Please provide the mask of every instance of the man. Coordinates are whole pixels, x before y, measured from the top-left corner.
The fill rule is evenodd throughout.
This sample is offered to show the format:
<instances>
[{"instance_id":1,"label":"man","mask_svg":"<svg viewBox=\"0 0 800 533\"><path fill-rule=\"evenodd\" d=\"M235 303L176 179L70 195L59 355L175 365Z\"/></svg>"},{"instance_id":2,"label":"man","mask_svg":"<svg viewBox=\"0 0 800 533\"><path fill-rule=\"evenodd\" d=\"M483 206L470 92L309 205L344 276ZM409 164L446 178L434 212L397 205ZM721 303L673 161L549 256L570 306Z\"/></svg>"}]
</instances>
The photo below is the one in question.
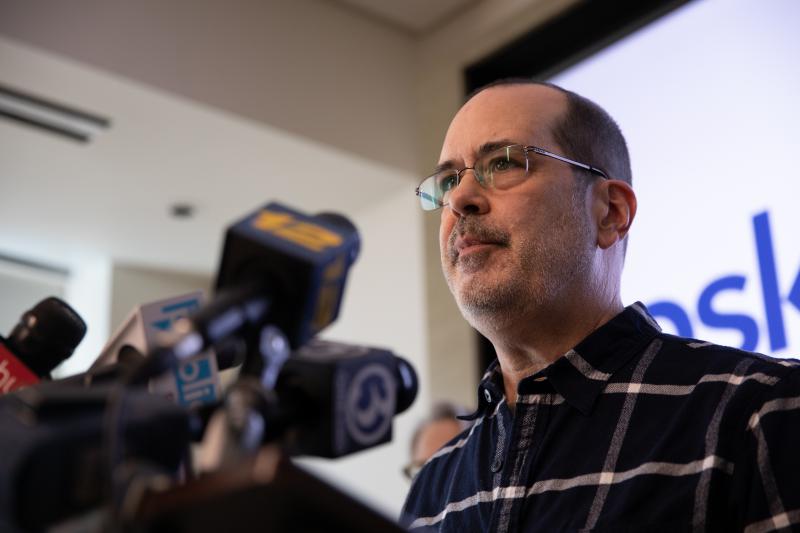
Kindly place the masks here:
<instances>
[{"instance_id":1,"label":"man","mask_svg":"<svg viewBox=\"0 0 800 533\"><path fill-rule=\"evenodd\" d=\"M440 244L443 271L452 294L467 321L494 344L498 357L480 384L474 426L435 455L415 477L402 517L408 527L444 531L741 531L800 530L800 364L664 334L640 302L623 308L619 290L627 237L637 209L625 140L613 120L597 104L555 86L511 79L480 90L459 110L446 134L437 171L417 191L425 209L441 208Z\"/></svg>"},{"instance_id":2,"label":"man","mask_svg":"<svg viewBox=\"0 0 800 533\"><path fill-rule=\"evenodd\" d=\"M413 479L427 460L431 458L443 445L450 441L471 425L458 418L467 414L459 408L444 401L435 405L430 416L421 422L413 433L410 444L410 463L404 467L403 472L409 480Z\"/></svg>"}]
</instances>

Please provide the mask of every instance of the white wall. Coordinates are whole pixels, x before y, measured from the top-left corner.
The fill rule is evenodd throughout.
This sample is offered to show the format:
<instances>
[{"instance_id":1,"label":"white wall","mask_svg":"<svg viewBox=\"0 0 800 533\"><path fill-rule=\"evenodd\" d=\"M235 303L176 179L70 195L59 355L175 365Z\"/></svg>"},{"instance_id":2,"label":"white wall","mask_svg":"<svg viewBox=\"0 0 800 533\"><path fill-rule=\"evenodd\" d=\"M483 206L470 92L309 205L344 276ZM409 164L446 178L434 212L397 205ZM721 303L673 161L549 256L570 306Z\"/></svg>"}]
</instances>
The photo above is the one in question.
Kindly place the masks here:
<instances>
[{"instance_id":1,"label":"white wall","mask_svg":"<svg viewBox=\"0 0 800 533\"><path fill-rule=\"evenodd\" d=\"M65 273L44 266L25 264L10 261L0 257L0 302L0 336L6 337L20 320L22 314L36 303L49 296L55 296L63 299L67 277Z\"/></svg>"},{"instance_id":2,"label":"white wall","mask_svg":"<svg viewBox=\"0 0 800 533\"><path fill-rule=\"evenodd\" d=\"M112 266L110 258L101 251L84 250L70 255L67 263L70 273L66 286L64 299L74 308L87 324L87 332L81 343L71 357L64 361L53 373L57 376L66 376L85 371L90 363L96 358L110 334L110 317Z\"/></svg>"}]
</instances>

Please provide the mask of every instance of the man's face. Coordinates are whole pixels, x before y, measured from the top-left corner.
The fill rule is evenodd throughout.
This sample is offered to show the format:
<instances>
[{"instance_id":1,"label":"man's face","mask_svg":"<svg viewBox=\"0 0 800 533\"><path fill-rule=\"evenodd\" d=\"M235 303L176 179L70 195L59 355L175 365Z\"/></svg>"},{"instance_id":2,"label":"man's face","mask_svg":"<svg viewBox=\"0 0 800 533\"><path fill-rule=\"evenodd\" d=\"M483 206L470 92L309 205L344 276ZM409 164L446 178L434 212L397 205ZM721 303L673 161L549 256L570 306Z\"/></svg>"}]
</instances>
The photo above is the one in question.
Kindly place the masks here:
<instances>
[{"instance_id":1,"label":"man's face","mask_svg":"<svg viewBox=\"0 0 800 533\"><path fill-rule=\"evenodd\" d=\"M494 321L514 318L520 311L531 310L531 305L545 311L588 277L595 248L595 230L590 222L586 190L578 186L570 166L551 158L529 154L531 169L527 179L507 190L484 189L476 181L472 171L466 171L460 184L452 191L450 202L441 212L440 243L442 266L448 285L464 315L474 326L487 316ZM566 97L554 89L532 85L510 85L488 89L473 97L456 115L447 133L440 157L440 163L451 162L456 169L473 166L482 146L489 143L533 145L563 154L550 133L566 108Z\"/></svg>"}]
</instances>

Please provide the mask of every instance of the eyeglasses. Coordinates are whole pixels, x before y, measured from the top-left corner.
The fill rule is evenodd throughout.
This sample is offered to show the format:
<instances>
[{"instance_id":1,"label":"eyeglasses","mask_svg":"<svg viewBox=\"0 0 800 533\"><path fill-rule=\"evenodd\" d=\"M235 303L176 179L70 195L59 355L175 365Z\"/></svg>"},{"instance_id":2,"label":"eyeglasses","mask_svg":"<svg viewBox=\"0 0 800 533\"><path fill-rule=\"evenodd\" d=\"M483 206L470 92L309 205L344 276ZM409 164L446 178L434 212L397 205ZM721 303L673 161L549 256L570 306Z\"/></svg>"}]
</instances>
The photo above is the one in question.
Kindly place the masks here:
<instances>
[{"instance_id":1,"label":"eyeglasses","mask_svg":"<svg viewBox=\"0 0 800 533\"><path fill-rule=\"evenodd\" d=\"M605 178L610 179L604 171L597 167L576 161L535 146L511 145L487 153L476 160L473 167L466 167L460 170L452 169L441 170L426 178L416 189L416 194L420 199L423 210L432 211L448 205L451 193L459 184L465 171L472 170L477 182L486 189L508 189L523 181L531 171L529 154L534 153L561 161Z\"/></svg>"}]
</instances>

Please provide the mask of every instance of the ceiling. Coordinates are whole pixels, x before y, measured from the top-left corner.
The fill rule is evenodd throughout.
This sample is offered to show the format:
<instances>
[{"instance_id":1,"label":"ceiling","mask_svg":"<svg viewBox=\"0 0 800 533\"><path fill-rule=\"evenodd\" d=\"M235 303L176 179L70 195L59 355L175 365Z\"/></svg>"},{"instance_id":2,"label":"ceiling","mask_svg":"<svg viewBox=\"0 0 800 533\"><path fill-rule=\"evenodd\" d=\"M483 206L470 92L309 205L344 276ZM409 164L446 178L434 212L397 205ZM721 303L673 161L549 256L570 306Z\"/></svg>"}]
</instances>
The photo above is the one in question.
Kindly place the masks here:
<instances>
[{"instance_id":1,"label":"ceiling","mask_svg":"<svg viewBox=\"0 0 800 533\"><path fill-rule=\"evenodd\" d=\"M420 34L431 30L452 16L476 4L479 0L339 0L333 0L341 5L350 7L366 15L415 34Z\"/></svg>"}]
</instances>

